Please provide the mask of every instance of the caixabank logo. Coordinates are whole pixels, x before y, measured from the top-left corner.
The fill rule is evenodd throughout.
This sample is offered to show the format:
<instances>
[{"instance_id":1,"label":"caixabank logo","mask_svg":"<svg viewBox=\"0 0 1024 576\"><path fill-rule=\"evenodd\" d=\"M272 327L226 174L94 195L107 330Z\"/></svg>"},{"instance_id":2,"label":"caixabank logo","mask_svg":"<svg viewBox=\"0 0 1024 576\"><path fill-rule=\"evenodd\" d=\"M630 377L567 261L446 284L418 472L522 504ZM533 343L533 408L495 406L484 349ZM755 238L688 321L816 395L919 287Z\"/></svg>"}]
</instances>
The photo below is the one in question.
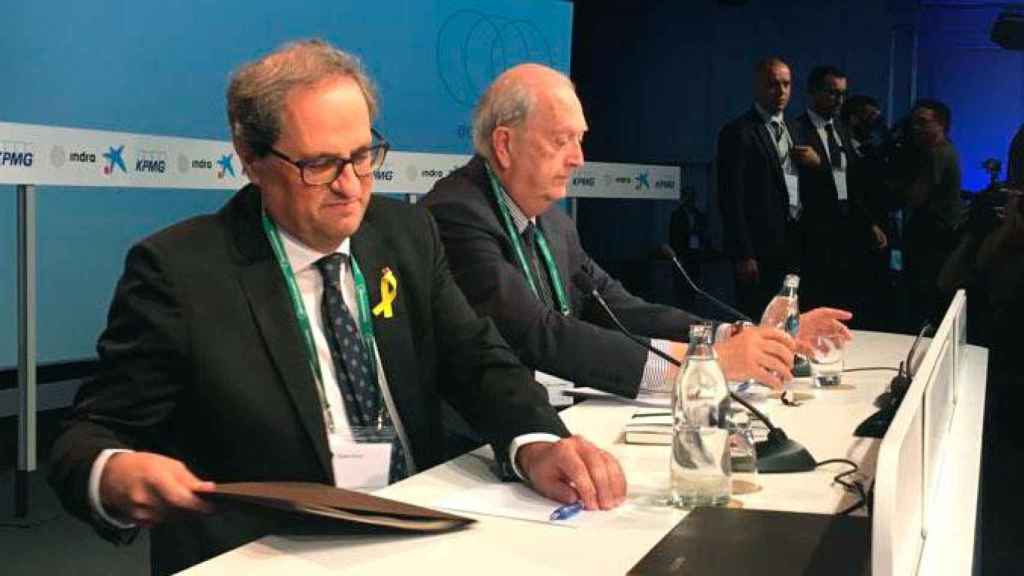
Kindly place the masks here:
<instances>
[{"instance_id":1,"label":"caixabank logo","mask_svg":"<svg viewBox=\"0 0 1024 576\"><path fill-rule=\"evenodd\" d=\"M29 168L33 166L35 155L33 143L22 141L0 140L0 169L13 168Z\"/></svg>"},{"instance_id":2,"label":"caixabank logo","mask_svg":"<svg viewBox=\"0 0 1024 576\"><path fill-rule=\"evenodd\" d=\"M167 164L167 153L161 150L140 150L137 155L134 167L135 172L140 173L162 174L166 172Z\"/></svg>"},{"instance_id":3,"label":"caixabank logo","mask_svg":"<svg viewBox=\"0 0 1024 576\"><path fill-rule=\"evenodd\" d=\"M218 179L223 179L226 175L230 175L231 177L235 177L235 173L232 162L233 154L223 154L217 162L219 169L217 175Z\"/></svg>"},{"instance_id":4,"label":"caixabank logo","mask_svg":"<svg viewBox=\"0 0 1024 576\"><path fill-rule=\"evenodd\" d=\"M127 169L123 157L125 146L123 145L117 147L112 146L108 147L108 151L102 154L108 163L103 168L103 173L106 175L112 175L117 168L123 173L127 173Z\"/></svg>"},{"instance_id":5,"label":"caixabank logo","mask_svg":"<svg viewBox=\"0 0 1024 576\"><path fill-rule=\"evenodd\" d=\"M647 172L640 172L634 176L634 190L638 191L642 189L650 190L649 176Z\"/></svg>"}]
</instances>

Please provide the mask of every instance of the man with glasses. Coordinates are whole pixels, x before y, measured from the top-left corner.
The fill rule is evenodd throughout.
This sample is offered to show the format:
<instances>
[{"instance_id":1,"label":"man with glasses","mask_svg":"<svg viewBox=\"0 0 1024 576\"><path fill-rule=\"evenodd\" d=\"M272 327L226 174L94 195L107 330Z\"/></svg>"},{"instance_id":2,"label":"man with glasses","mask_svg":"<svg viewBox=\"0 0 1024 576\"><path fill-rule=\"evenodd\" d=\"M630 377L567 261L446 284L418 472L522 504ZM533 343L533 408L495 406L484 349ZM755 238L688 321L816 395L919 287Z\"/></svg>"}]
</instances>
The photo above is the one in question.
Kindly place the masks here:
<instances>
[{"instance_id":1,"label":"man with glasses","mask_svg":"<svg viewBox=\"0 0 1024 576\"><path fill-rule=\"evenodd\" d=\"M954 248L957 240L956 233L964 217L964 210L961 201L961 170L959 156L948 136L952 117L950 108L942 102L932 99L922 99L915 102L910 115L911 140L910 145L914 155L914 169L902 186L906 204L904 210L904 280L909 294L908 327L919 326L925 321L940 318L950 295L940 293L936 283L943 264Z\"/></svg>"},{"instance_id":2,"label":"man with glasses","mask_svg":"<svg viewBox=\"0 0 1024 576\"><path fill-rule=\"evenodd\" d=\"M852 146L853 138L839 118L847 91L847 79L844 73L834 66L820 66L811 70L807 82L807 93L810 104L805 113L797 118L794 136L796 144L808 147L808 154L798 159L800 199L803 210L801 218L804 243L802 262L801 302L811 306L829 303L852 310L855 323L868 304L864 299L871 294L865 279L870 257L886 246L887 240L882 227L865 205L865 191L855 186L857 180L849 177L857 155Z\"/></svg>"},{"instance_id":3,"label":"man with glasses","mask_svg":"<svg viewBox=\"0 0 1024 576\"><path fill-rule=\"evenodd\" d=\"M571 437L537 385L489 322L476 316L451 278L434 224L424 209L372 195L373 170L382 164L388 146L370 126L377 109L372 84L355 59L321 41L292 43L234 73L228 92L228 112L234 143L251 181L216 214L190 219L143 240L130 250L98 348L102 365L98 378L82 387L65 429L55 443L51 481L68 509L119 540L139 526L152 526L152 564L155 573L176 571L286 526L283 518L224 507L216 512L204 497L218 481L308 481L357 488L375 488L440 463L444 453L440 400L449 400L493 446L505 473L528 480L536 491L566 503L581 500L588 509L617 507L625 497L625 482L617 460L580 437Z\"/></svg>"},{"instance_id":4,"label":"man with glasses","mask_svg":"<svg viewBox=\"0 0 1024 576\"><path fill-rule=\"evenodd\" d=\"M538 64L523 64L504 71L484 93L473 114L473 139L476 155L469 163L438 182L424 200L437 221L457 281L478 313L492 317L502 334L527 365L550 376L632 398L640 391L669 391L677 369L623 335L588 293L595 289L627 327L673 357L683 359L688 325L699 319L681 310L645 301L632 295L585 253L572 220L553 204L566 196L566 187L574 171L583 164L582 140L588 127L572 82L560 72ZM736 327L721 324L716 349L726 376L736 380L752 378L779 388L790 375L795 343L780 330L751 327L726 340ZM806 314L802 326L809 330L840 327L840 311L820 310ZM545 377L554 387L566 383Z\"/></svg>"}]
</instances>

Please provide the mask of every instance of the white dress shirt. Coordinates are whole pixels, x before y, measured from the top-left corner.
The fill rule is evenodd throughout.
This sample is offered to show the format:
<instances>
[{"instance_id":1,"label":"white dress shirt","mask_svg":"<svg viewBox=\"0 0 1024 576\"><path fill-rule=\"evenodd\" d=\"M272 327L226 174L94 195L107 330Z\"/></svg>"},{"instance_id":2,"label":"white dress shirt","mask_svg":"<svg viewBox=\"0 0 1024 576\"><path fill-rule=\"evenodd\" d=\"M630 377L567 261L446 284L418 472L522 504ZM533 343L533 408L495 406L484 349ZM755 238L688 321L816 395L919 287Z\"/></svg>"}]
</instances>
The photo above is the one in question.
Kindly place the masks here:
<instances>
[{"instance_id":1,"label":"white dress shirt","mask_svg":"<svg viewBox=\"0 0 1024 576\"><path fill-rule=\"evenodd\" d=\"M799 192L799 181L797 169L792 157L792 150L794 143L788 129L782 111L771 115L755 101L754 107L764 122L765 127L775 146L782 170L788 197L790 218L798 219L801 212ZM782 137L776 140L772 126L773 123L778 123L782 131Z\"/></svg>"},{"instance_id":2,"label":"white dress shirt","mask_svg":"<svg viewBox=\"0 0 1024 576\"><path fill-rule=\"evenodd\" d=\"M848 195L846 178L848 162L845 151L847 147L843 142L841 135L835 127L834 122L819 115L812 109L808 109L807 113L824 147L826 157L821 159L823 163L831 167L832 175L840 201L848 200ZM832 125L835 137L841 148L839 166L832 165L831 160L826 126Z\"/></svg>"}]
</instances>

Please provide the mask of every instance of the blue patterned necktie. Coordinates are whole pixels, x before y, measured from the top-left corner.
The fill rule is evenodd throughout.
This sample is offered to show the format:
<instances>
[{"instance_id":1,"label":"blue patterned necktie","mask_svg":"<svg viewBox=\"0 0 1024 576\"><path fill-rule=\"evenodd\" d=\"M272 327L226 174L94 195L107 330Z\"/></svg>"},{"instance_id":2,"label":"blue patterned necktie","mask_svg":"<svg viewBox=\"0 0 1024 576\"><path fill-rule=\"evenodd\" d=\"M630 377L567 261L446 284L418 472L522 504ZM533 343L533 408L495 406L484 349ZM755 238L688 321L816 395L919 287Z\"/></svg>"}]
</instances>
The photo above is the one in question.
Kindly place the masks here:
<instances>
[{"instance_id":1,"label":"blue patterned necktie","mask_svg":"<svg viewBox=\"0 0 1024 576\"><path fill-rule=\"evenodd\" d=\"M315 264L323 279L324 290L321 305L326 338L329 346L339 388L344 401L346 414L350 426L375 427L382 417L384 426L393 426L371 364L370 353L343 299L339 282L342 261L347 259L346 255L334 253L319 259ZM389 473L391 483L407 476L403 446L396 436L392 446L391 467Z\"/></svg>"}]
</instances>

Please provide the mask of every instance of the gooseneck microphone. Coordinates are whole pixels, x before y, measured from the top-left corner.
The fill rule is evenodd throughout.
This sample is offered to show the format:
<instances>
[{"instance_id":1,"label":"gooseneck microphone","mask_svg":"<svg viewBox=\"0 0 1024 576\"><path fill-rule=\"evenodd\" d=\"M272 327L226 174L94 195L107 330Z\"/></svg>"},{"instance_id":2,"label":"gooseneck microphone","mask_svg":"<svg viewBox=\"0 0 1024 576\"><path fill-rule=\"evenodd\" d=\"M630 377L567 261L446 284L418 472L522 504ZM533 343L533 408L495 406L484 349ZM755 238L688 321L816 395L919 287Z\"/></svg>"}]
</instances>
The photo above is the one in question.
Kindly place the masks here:
<instances>
[{"instance_id":1,"label":"gooseneck microphone","mask_svg":"<svg viewBox=\"0 0 1024 576\"><path fill-rule=\"evenodd\" d=\"M701 295L738 319L755 324L757 324L750 317L727 304L714 297L697 286L692 280L680 262L675 251L667 244L662 244L660 248L662 253L672 261L676 268L694 291Z\"/></svg>"},{"instance_id":2,"label":"gooseneck microphone","mask_svg":"<svg viewBox=\"0 0 1024 576\"><path fill-rule=\"evenodd\" d=\"M755 444L758 461L758 471L765 473L799 472L813 470L816 466L816 461L803 446L789 438L782 429L774 425L768 417L750 403L730 390L729 394L731 398L740 404L766 425L769 431L767 439ZM681 367L682 362L656 348L630 332L620 321L597 290L590 276L579 270L572 277L573 284L584 293L596 301L621 333L638 345L677 367Z\"/></svg>"}]
</instances>

